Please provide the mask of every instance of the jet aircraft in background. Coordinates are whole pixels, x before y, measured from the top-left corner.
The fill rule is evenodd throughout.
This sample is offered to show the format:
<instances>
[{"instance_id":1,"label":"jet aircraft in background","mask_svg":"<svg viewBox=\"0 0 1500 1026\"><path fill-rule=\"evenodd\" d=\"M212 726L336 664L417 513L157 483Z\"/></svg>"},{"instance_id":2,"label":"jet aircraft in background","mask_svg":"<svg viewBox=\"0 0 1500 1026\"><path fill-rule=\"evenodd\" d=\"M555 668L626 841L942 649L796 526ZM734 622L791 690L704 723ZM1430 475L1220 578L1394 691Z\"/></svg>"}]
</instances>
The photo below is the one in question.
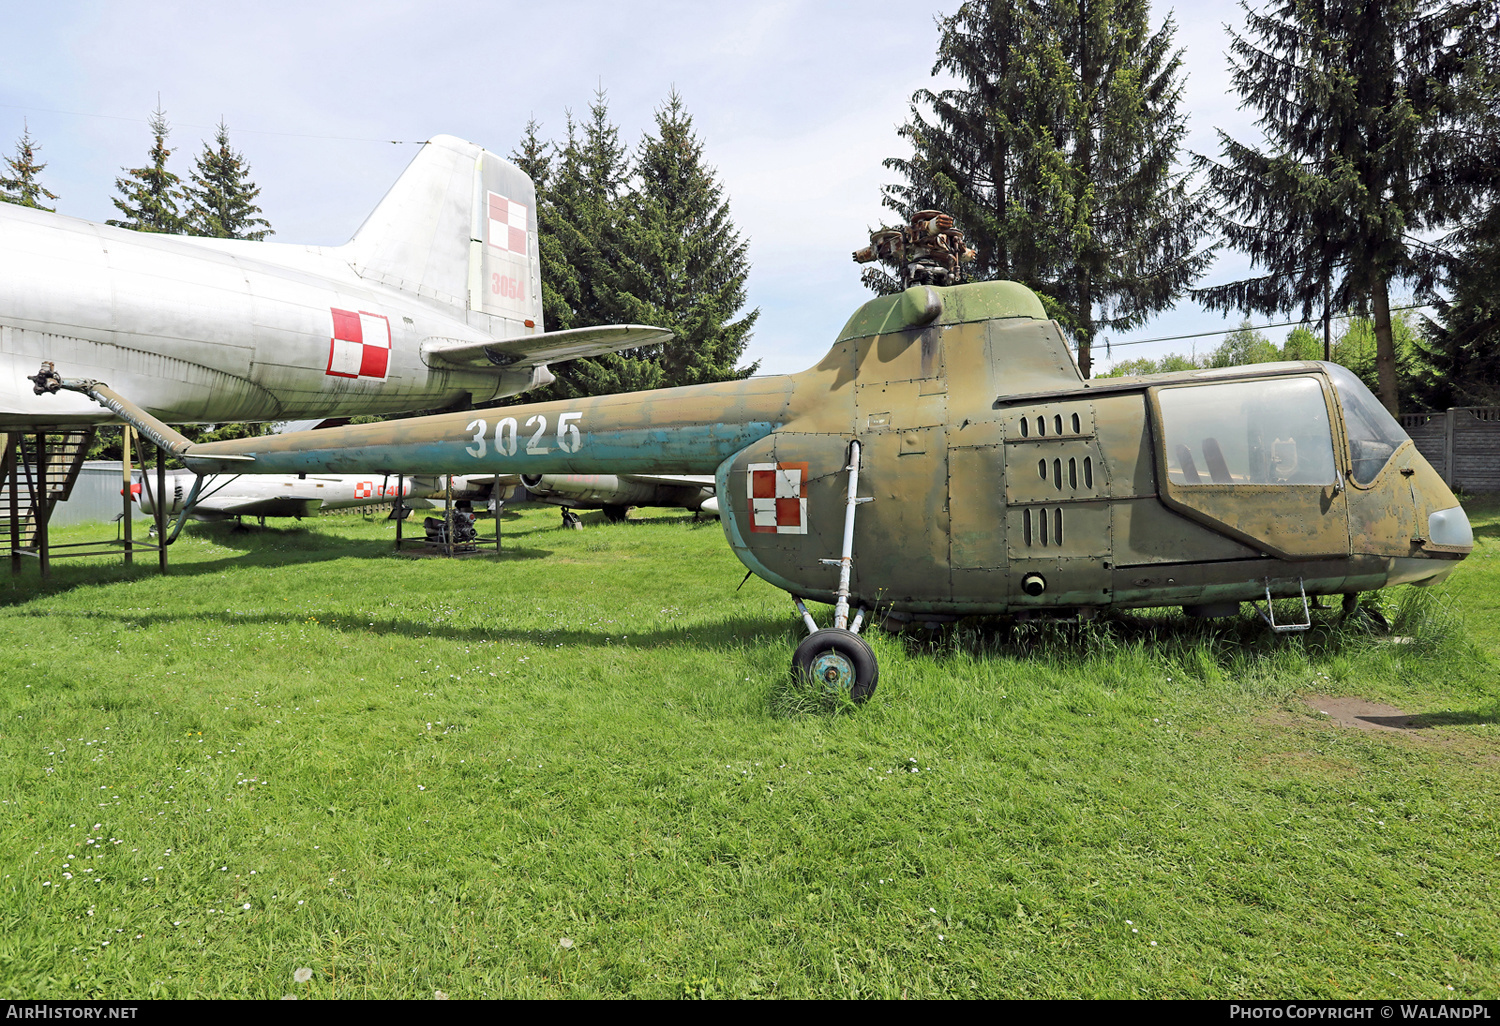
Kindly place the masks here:
<instances>
[{"instance_id":1,"label":"jet aircraft in background","mask_svg":"<svg viewBox=\"0 0 1500 1026\"><path fill-rule=\"evenodd\" d=\"M719 515L713 475L574 474L542 474L537 475L475 475L454 477L454 498L458 500L486 502L493 511L498 503L536 501L563 507L563 526L577 526L576 510L602 510L609 521L623 521L630 507L680 508L713 517Z\"/></svg>"},{"instance_id":2,"label":"jet aircraft in background","mask_svg":"<svg viewBox=\"0 0 1500 1026\"><path fill-rule=\"evenodd\" d=\"M44 359L114 384L160 420L170 423L261 421L385 414L482 402L549 383L548 363L662 342L671 336L663 329L625 324L546 333L543 327L534 184L522 171L498 155L450 136L429 140L347 245L324 247L141 233L0 203L0 431L32 431L117 422L115 415L79 395L38 397L23 379Z\"/></svg>"},{"instance_id":3,"label":"jet aircraft in background","mask_svg":"<svg viewBox=\"0 0 1500 1026\"><path fill-rule=\"evenodd\" d=\"M246 516L302 519L323 511L394 502L398 498L407 509L429 509L434 504L427 500L444 495L445 480L442 476L324 475L276 475L258 476L227 474L206 477L188 517L203 521L219 521ZM162 506L167 516L180 515L197 476L188 471L166 473ZM156 474L146 471L131 484L132 497L143 513L153 514L158 510Z\"/></svg>"},{"instance_id":4,"label":"jet aircraft in background","mask_svg":"<svg viewBox=\"0 0 1500 1026\"><path fill-rule=\"evenodd\" d=\"M450 494L456 503L484 504L493 514L506 504L540 502L563 507L565 526L578 523L574 510L603 510L608 520L622 521L629 507L677 507L715 517L719 514L712 475L483 475L450 477L439 475L404 476L369 474L285 475L220 474L205 478L188 516L199 521L220 521L247 516L302 519L324 511L393 503L398 499L407 510L431 509ZM162 506L167 516L180 515L197 477L188 470L165 474ZM154 473L140 473L131 486L132 499L145 514L157 511L157 485Z\"/></svg>"}]
</instances>

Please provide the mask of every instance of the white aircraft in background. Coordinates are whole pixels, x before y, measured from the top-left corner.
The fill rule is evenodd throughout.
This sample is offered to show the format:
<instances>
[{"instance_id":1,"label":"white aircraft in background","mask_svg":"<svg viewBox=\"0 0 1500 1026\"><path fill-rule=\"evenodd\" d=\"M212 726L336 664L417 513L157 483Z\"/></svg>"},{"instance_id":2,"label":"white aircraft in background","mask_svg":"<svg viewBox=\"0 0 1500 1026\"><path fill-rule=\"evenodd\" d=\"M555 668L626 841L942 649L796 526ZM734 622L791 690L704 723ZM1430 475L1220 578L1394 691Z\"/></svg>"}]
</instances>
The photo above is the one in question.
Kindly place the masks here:
<instances>
[{"instance_id":1,"label":"white aircraft in background","mask_svg":"<svg viewBox=\"0 0 1500 1026\"><path fill-rule=\"evenodd\" d=\"M409 476L312 474L304 475L211 475L205 479L188 517L199 520L217 521L246 516L292 518L316 516L320 511L394 502L399 496L406 509L428 509L434 505L428 500L445 494L445 478L438 476ZM197 476L187 470L166 473L161 505L167 516L180 515ZM133 481L130 494L143 513L154 514L158 508L156 475L148 469Z\"/></svg>"},{"instance_id":2,"label":"white aircraft in background","mask_svg":"<svg viewBox=\"0 0 1500 1026\"><path fill-rule=\"evenodd\" d=\"M456 503L484 503L493 514L501 505L525 502L540 502L563 507L563 526L577 526L575 510L603 510L608 521L623 522L630 507L680 508L718 518L719 512L713 475L572 474L502 475L456 475L452 477L452 496ZM440 491L432 493L434 498L446 494Z\"/></svg>"},{"instance_id":3,"label":"white aircraft in background","mask_svg":"<svg viewBox=\"0 0 1500 1026\"><path fill-rule=\"evenodd\" d=\"M225 474L206 477L188 517L203 521L218 521L247 516L302 519L323 511L394 502L398 497L407 510L429 509L449 494L449 479L439 475L405 476L371 474L245 475ZM561 506L565 511L602 509L609 520L620 521L631 506L678 507L712 516L719 515L712 476L628 475L477 475L451 478L451 495L456 503L483 503L494 513L504 504L535 501ZM195 482L195 475L184 470L166 473L162 507L168 517L180 514ZM155 514L157 507L157 476L147 469L131 483L131 496L144 514Z\"/></svg>"},{"instance_id":4,"label":"white aircraft in background","mask_svg":"<svg viewBox=\"0 0 1500 1026\"><path fill-rule=\"evenodd\" d=\"M545 333L543 326L534 185L522 171L496 154L451 136L429 140L347 245L323 247L153 234L121 229L9 204L0 204L0 431L36 431L119 421L114 414L79 394L36 396L28 379L44 360L112 386L166 423L214 423L376 415L486 401L551 382L547 364L666 341L670 331L628 324Z\"/></svg>"},{"instance_id":5,"label":"white aircraft in background","mask_svg":"<svg viewBox=\"0 0 1500 1026\"><path fill-rule=\"evenodd\" d=\"M680 508L717 517L718 508L713 475L649 475L546 474L542 475L522 475L519 481L533 499L572 509L602 509L610 521L624 521L628 508L635 506L647 507ZM569 523L565 512L564 522Z\"/></svg>"}]
</instances>

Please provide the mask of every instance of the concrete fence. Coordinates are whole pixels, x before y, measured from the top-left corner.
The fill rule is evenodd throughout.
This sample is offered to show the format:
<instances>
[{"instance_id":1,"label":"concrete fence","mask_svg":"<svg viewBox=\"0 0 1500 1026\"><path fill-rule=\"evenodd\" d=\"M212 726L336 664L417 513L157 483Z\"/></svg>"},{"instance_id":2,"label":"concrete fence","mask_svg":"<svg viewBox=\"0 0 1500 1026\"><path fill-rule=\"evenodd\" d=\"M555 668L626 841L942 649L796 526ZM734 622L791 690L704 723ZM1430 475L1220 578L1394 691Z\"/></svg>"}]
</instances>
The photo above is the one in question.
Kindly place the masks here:
<instances>
[{"instance_id":1,"label":"concrete fence","mask_svg":"<svg viewBox=\"0 0 1500 1026\"><path fill-rule=\"evenodd\" d=\"M1473 407L1469 408L1453 408L1443 411L1403 414L1400 419L1402 426L1412 438L1421 453L1441 475L1450 488L1471 493L1500 492L1500 407Z\"/></svg>"}]
</instances>

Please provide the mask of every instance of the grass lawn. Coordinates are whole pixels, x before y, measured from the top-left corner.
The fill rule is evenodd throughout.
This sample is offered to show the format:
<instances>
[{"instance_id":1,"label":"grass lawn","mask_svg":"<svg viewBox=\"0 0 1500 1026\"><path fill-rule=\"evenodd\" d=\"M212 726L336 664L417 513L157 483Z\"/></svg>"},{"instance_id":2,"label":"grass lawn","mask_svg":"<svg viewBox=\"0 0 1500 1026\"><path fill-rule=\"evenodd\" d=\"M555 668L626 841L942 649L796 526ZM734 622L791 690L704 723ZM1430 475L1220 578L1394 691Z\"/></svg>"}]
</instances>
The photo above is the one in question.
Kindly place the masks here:
<instances>
[{"instance_id":1,"label":"grass lawn","mask_svg":"<svg viewBox=\"0 0 1500 1026\"><path fill-rule=\"evenodd\" d=\"M967 625L933 642L874 635L880 690L860 709L798 691L785 672L801 630L787 597L742 572L716 525L669 514L563 532L549 506L505 519L505 555L450 561L391 555L392 525L349 515L260 530L191 524L173 549L170 576L110 559L60 560L43 586L31 561L18 579L0 572L0 983L5 997L611 997L1500 997L1500 688L1500 503L1471 503L1479 549L1440 588L1384 593L1400 642L1336 624L1328 613L1304 636L1274 637L1251 616L1202 624L1170 613L1008 633ZM1356 700L1392 707L1367 714L1403 729L1366 729L1334 722ZM59 530L57 542L102 536L112 527Z\"/></svg>"}]
</instances>

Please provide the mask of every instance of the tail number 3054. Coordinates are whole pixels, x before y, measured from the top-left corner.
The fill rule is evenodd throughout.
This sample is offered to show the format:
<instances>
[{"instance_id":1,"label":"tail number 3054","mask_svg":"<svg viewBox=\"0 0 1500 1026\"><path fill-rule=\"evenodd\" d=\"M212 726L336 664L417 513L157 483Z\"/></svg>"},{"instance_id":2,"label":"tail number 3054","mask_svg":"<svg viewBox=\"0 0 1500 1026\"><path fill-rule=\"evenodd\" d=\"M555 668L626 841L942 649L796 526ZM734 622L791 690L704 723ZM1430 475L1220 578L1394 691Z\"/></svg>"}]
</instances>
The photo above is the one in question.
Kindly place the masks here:
<instances>
[{"instance_id":1,"label":"tail number 3054","mask_svg":"<svg viewBox=\"0 0 1500 1026\"><path fill-rule=\"evenodd\" d=\"M577 422L581 419L581 412L562 413L557 420L555 436L556 447L564 453L575 453L580 449L582 440ZM512 457L517 452L518 438L521 431L516 418L506 417L495 423L493 443L496 454ZM547 440L548 418L544 415L534 415L525 421L524 430L531 433L523 451L530 455L545 455L552 451L551 445L543 444ZM486 420L476 419L468 424L464 430L473 432L470 445L464 449L472 457L478 459L485 457L488 451L487 433L489 425Z\"/></svg>"}]
</instances>

